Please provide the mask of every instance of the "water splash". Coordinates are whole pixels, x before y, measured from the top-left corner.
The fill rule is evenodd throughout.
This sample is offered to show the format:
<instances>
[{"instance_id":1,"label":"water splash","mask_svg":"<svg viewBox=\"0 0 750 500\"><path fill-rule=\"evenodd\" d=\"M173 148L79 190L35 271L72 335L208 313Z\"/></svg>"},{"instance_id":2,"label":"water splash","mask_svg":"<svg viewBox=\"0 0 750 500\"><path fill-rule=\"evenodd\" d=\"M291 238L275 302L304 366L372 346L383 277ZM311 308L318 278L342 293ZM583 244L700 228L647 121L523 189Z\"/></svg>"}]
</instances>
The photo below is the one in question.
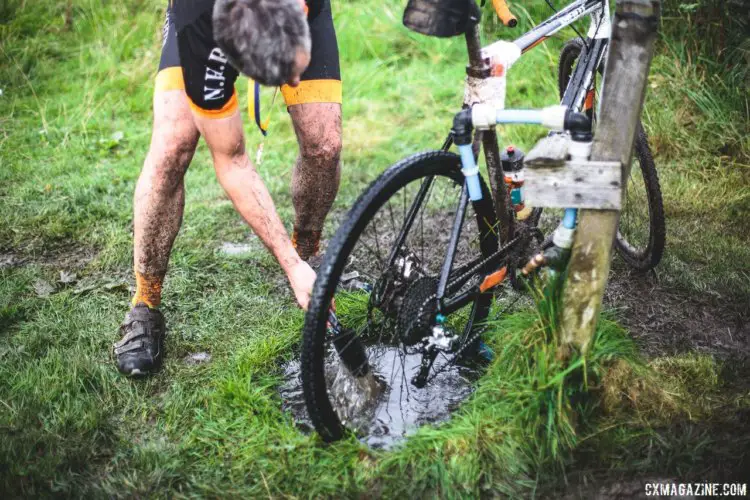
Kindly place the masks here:
<instances>
[{"instance_id":1,"label":"water splash","mask_svg":"<svg viewBox=\"0 0 750 500\"><path fill-rule=\"evenodd\" d=\"M360 433L366 433L378 401L386 387L384 380L378 378L371 369L364 377L355 377L335 358L325 365L325 373L332 405L344 425L355 430Z\"/></svg>"},{"instance_id":2,"label":"water splash","mask_svg":"<svg viewBox=\"0 0 750 500\"><path fill-rule=\"evenodd\" d=\"M372 376L358 379L341 366L336 355L331 354L327 359L325 372L333 405L342 421L350 428L356 429L363 442L374 448L392 448L416 431L422 425L439 423L447 420L452 412L473 392L473 382L479 377L479 372L465 367L451 366L440 372L446 362L441 356L436 360L433 373L441 372L422 389L415 388L410 381L421 365L421 355L408 355L398 348L379 346L368 350ZM291 414L302 431L312 431L312 424L305 407L300 377L300 362L294 359L283 366L284 380L280 388L283 410Z\"/></svg>"}]
</instances>

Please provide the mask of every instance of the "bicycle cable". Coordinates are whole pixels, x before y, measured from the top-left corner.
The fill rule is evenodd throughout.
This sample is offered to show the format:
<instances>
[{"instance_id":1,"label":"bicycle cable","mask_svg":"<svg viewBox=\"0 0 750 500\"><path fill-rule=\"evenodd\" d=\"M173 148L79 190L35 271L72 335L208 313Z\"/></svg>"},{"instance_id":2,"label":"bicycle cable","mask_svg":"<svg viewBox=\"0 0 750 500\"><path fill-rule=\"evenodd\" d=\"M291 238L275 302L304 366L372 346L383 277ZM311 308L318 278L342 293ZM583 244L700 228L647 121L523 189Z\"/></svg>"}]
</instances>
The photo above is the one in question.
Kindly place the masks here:
<instances>
[{"instance_id":1,"label":"bicycle cable","mask_svg":"<svg viewBox=\"0 0 750 500\"><path fill-rule=\"evenodd\" d=\"M577 29L576 27L571 24L568 26L570 26L587 49L588 51L588 46L584 38ZM558 13L558 11L553 5L550 0L545 0L546 3L549 7L554 13Z\"/></svg>"}]
</instances>

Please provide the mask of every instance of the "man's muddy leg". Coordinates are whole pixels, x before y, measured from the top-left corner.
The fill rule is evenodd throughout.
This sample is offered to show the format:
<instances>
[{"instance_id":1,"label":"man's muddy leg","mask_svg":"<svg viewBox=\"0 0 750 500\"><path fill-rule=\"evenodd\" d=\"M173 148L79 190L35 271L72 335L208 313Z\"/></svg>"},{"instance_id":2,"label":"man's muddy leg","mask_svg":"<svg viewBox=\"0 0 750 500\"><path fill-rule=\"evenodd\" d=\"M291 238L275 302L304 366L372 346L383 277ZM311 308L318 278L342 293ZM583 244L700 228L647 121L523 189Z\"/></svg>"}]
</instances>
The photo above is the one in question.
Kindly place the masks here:
<instances>
[{"instance_id":1,"label":"man's muddy leg","mask_svg":"<svg viewBox=\"0 0 750 500\"><path fill-rule=\"evenodd\" d=\"M144 302L150 307L156 307L160 304L162 282L165 276L172 246L181 224L184 206L184 176L195 151L199 136L198 130L194 122L185 92L181 90L156 91L154 98L154 120L151 144L135 190L134 201L134 260L137 288L133 303Z\"/></svg>"},{"instance_id":2,"label":"man's muddy leg","mask_svg":"<svg viewBox=\"0 0 750 500\"><path fill-rule=\"evenodd\" d=\"M300 152L293 172L291 189L295 215L293 240L298 252L303 259L307 259L317 253L324 222L337 194L340 178L340 157L342 145L342 132L341 105L337 103L306 103L289 106L289 112L292 118L299 145Z\"/></svg>"}]
</instances>

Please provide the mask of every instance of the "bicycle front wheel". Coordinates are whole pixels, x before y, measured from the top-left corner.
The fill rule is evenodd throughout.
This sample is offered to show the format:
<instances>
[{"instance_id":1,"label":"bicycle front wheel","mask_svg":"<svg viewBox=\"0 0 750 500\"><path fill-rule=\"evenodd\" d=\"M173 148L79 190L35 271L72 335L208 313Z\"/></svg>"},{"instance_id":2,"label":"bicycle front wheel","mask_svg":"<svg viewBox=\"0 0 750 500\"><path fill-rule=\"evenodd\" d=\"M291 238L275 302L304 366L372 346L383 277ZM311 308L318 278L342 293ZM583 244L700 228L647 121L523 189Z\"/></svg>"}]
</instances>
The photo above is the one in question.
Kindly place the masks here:
<instances>
[{"instance_id":1,"label":"bicycle front wheel","mask_svg":"<svg viewBox=\"0 0 750 500\"><path fill-rule=\"evenodd\" d=\"M639 119L634 145L634 153L620 217L615 244L616 251L628 265L639 271L647 271L657 266L663 256L666 232L664 210L661 191L657 173L647 136ZM578 93L580 89L567 89L571 75L582 50L583 42L579 39L572 39L565 44L561 52L558 70L559 95L562 99L566 91ZM584 111L595 120L595 104L593 98L596 94L596 81L594 81L592 99L587 99Z\"/></svg>"},{"instance_id":2,"label":"bicycle front wheel","mask_svg":"<svg viewBox=\"0 0 750 500\"><path fill-rule=\"evenodd\" d=\"M430 393L428 388L415 388L410 379L420 364L419 346L429 327L429 315L435 316L432 298L435 294L464 180L458 155L442 151L417 154L389 168L360 196L329 245L317 278L305 322L301 355L301 374L306 405L313 425L325 441L339 440L348 428L360 432L378 424L380 432L403 432L388 414L375 414L372 406L357 404L358 395L350 392L368 392L370 388L358 386L349 373L341 375L342 366L363 356L347 354L346 349L364 349L370 370L380 382L381 399L397 400L405 395L413 400L424 400L423 407L408 410L433 412L440 404L439 398L451 397L443 391ZM483 199L468 205L455 254L454 271L464 270L497 250L495 217L489 191L482 180ZM466 306L450 315L444 325L466 341L477 326L487 317L492 298L490 293L478 295ZM341 337L335 338L328 327L331 303L347 339L342 352ZM348 381L349 394L341 395L342 377ZM451 362L444 356L434 362L436 367ZM417 416L415 421L422 422L427 419Z\"/></svg>"},{"instance_id":3,"label":"bicycle front wheel","mask_svg":"<svg viewBox=\"0 0 750 500\"><path fill-rule=\"evenodd\" d=\"M637 270L646 271L655 268L662 258L665 245L665 218L660 185L645 131L639 121L636 135L634 157L622 206L615 243L615 248L626 263Z\"/></svg>"}]
</instances>

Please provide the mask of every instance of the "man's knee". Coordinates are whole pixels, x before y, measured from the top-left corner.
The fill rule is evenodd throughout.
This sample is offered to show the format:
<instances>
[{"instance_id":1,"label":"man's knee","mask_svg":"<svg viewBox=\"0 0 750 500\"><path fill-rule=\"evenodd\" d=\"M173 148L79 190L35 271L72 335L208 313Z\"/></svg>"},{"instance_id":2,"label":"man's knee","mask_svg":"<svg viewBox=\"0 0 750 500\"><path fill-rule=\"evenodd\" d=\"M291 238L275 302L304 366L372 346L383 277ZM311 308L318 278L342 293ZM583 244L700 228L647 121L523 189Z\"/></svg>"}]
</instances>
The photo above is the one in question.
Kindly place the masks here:
<instances>
[{"instance_id":1,"label":"man's knee","mask_svg":"<svg viewBox=\"0 0 750 500\"><path fill-rule=\"evenodd\" d=\"M193 157L197 144L197 138L169 134L152 143L148 154L147 167L150 171L152 183L167 191L173 191L179 187Z\"/></svg>"},{"instance_id":2,"label":"man's knee","mask_svg":"<svg viewBox=\"0 0 750 500\"><path fill-rule=\"evenodd\" d=\"M154 96L154 118L151 142L144 170L152 180L163 185L167 189L173 189L179 186L194 154L200 135L193 119L186 95L183 90L157 91Z\"/></svg>"},{"instance_id":3,"label":"man's knee","mask_svg":"<svg viewBox=\"0 0 750 500\"><path fill-rule=\"evenodd\" d=\"M330 133L326 134L321 134L316 137L308 137L300 146L300 157L307 163L323 169L335 169L338 165L342 148L342 143L340 134L336 133Z\"/></svg>"}]
</instances>

